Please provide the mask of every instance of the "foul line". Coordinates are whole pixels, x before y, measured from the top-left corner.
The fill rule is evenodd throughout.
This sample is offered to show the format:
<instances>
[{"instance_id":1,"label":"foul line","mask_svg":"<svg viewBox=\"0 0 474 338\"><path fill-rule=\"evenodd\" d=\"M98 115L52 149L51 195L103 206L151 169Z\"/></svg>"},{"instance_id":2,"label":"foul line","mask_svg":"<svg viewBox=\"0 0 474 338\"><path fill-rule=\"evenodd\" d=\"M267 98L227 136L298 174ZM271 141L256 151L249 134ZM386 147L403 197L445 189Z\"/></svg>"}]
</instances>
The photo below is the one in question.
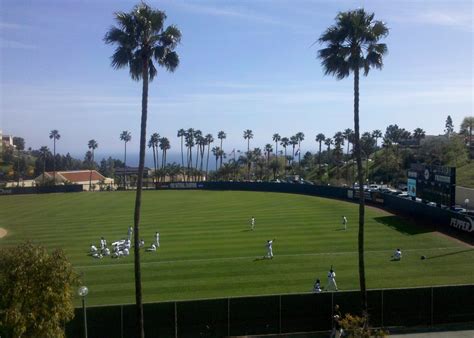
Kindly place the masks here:
<instances>
[{"instance_id":1,"label":"foul line","mask_svg":"<svg viewBox=\"0 0 474 338\"><path fill-rule=\"evenodd\" d=\"M205 262L237 260L261 259L265 256L239 256L237 257L221 257L213 258L191 259L171 260L147 262L141 262L141 265L155 265L175 263L184 263ZM358 254L358 251L347 251L345 252L329 252L321 253L285 254L277 255L274 257L287 257L310 256L340 255ZM74 267L84 269L91 268L114 267L120 267L134 265L132 261L131 263L102 264L94 265L81 265L76 266ZM437 250L444 250L459 249L464 247L457 246L455 247L444 247L421 249L406 249L402 252L409 252L424 251L422 252ZM364 253L393 253L393 250L369 250ZM116 260L127 259L125 258L117 258ZM101 261L98 259L90 257L94 260ZM113 259L108 257L104 259Z\"/></svg>"}]
</instances>

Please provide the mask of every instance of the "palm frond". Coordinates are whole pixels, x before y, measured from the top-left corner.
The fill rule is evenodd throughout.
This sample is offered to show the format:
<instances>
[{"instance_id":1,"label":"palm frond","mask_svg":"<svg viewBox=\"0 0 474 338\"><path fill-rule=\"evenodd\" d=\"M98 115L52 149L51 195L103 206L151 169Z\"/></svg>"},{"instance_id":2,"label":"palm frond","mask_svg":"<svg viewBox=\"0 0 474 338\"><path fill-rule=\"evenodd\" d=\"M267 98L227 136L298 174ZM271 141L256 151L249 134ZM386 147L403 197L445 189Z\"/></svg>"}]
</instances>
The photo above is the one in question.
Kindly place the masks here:
<instances>
[{"instance_id":1,"label":"palm frond","mask_svg":"<svg viewBox=\"0 0 474 338\"><path fill-rule=\"evenodd\" d=\"M138 81L142 78L143 66L143 62L141 58L136 56L137 52L136 51L134 57L132 57L129 63L129 71L130 75L133 80Z\"/></svg>"},{"instance_id":2,"label":"palm frond","mask_svg":"<svg viewBox=\"0 0 474 338\"><path fill-rule=\"evenodd\" d=\"M160 65L164 66L168 71L173 72L174 72L177 67L179 66L179 61L180 63L179 57L177 53L173 51L166 54L166 56L162 60Z\"/></svg>"},{"instance_id":3,"label":"palm frond","mask_svg":"<svg viewBox=\"0 0 474 338\"><path fill-rule=\"evenodd\" d=\"M132 55L131 50L122 46L118 46L120 47L117 47L114 53L111 58L111 64L114 69L119 69L127 66L132 58Z\"/></svg>"},{"instance_id":4,"label":"palm frond","mask_svg":"<svg viewBox=\"0 0 474 338\"><path fill-rule=\"evenodd\" d=\"M105 34L104 40L107 44L111 44L116 43L120 45L128 48L133 49L136 47L136 40L134 40L133 36L131 36L125 32L113 26L112 26L109 31Z\"/></svg>"},{"instance_id":5,"label":"palm frond","mask_svg":"<svg viewBox=\"0 0 474 338\"><path fill-rule=\"evenodd\" d=\"M377 40L388 35L389 31L389 30L385 23L381 21L375 21L375 22L371 29L372 33Z\"/></svg>"},{"instance_id":6,"label":"palm frond","mask_svg":"<svg viewBox=\"0 0 474 338\"><path fill-rule=\"evenodd\" d=\"M115 13L115 18L121 30L125 32L130 36L136 38L136 22L134 17L135 16L130 13L119 12Z\"/></svg>"},{"instance_id":7,"label":"palm frond","mask_svg":"<svg viewBox=\"0 0 474 338\"><path fill-rule=\"evenodd\" d=\"M153 51L153 56L156 61L159 62L164 59L165 56L168 52L167 48L164 47L160 45L156 47L155 47Z\"/></svg>"},{"instance_id":8,"label":"palm frond","mask_svg":"<svg viewBox=\"0 0 474 338\"><path fill-rule=\"evenodd\" d=\"M181 39L181 32L176 26L172 25L166 28L163 32L160 37L160 41L162 45L171 49L174 49L180 43Z\"/></svg>"},{"instance_id":9,"label":"palm frond","mask_svg":"<svg viewBox=\"0 0 474 338\"><path fill-rule=\"evenodd\" d=\"M153 60L149 60L149 78L151 82L157 74L157 70L154 65L152 61Z\"/></svg>"},{"instance_id":10,"label":"palm frond","mask_svg":"<svg viewBox=\"0 0 474 338\"><path fill-rule=\"evenodd\" d=\"M160 32L163 28L164 21L165 21L167 17L165 13L159 10L152 10L149 14L148 19L150 22L152 31L155 32Z\"/></svg>"}]
</instances>

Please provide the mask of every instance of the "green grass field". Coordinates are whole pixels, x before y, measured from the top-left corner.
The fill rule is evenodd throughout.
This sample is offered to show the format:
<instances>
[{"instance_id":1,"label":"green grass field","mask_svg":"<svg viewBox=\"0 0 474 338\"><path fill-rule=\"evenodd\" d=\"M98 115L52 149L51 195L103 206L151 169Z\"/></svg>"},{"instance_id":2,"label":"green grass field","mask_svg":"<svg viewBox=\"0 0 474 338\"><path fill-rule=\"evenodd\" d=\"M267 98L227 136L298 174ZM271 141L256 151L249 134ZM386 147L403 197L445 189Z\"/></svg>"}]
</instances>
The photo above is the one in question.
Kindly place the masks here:
<instances>
[{"instance_id":1,"label":"green grass field","mask_svg":"<svg viewBox=\"0 0 474 338\"><path fill-rule=\"evenodd\" d=\"M141 236L149 246L156 231L161 233L161 246L156 253L142 252L142 271L145 302L283 293L309 292L317 276L325 285L327 272L331 264L336 268L338 287L343 290L356 289L358 285L357 244L357 204L302 195L249 192L173 191L145 191L143 195ZM78 271L83 274L82 280L90 289L88 299L89 305L134 303L133 257L95 259L87 255L91 242L97 245L102 235L109 243L125 237L133 218L134 192L85 193L5 196L0 197L0 227L7 229L9 234L0 241L0 245L13 245L28 240L50 247L60 247L65 250ZM474 249L448 237L411 224L384 211L368 208L366 220L366 262L368 288L384 288L474 283ZM266 254L265 240L274 238L274 260L260 259ZM401 262L390 262L390 256L396 247L402 248L404 256ZM341 215L346 215L350 221L348 231L342 231ZM252 215L256 217L256 231L249 231L249 220ZM421 261L420 255L426 255L429 259Z\"/></svg>"}]
</instances>

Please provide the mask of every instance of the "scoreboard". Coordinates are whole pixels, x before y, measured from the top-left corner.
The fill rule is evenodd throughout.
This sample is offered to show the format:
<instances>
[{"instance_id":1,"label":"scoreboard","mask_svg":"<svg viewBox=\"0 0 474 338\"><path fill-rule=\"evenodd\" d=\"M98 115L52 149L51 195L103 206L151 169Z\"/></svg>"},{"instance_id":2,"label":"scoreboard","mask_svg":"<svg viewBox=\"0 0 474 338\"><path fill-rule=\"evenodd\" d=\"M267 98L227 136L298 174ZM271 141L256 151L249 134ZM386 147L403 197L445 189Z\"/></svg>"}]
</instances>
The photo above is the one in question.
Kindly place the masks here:
<instances>
[{"instance_id":1,"label":"scoreboard","mask_svg":"<svg viewBox=\"0 0 474 338\"><path fill-rule=\"evenodd\" d=\"M407 174L408 178L408 182L407 184L409 196L420 198L425 201L429 201L448 206L454 206L455 200L456 168L452 167L417 164L416 164L412 164Z\"/></svg>"}]
</instances>

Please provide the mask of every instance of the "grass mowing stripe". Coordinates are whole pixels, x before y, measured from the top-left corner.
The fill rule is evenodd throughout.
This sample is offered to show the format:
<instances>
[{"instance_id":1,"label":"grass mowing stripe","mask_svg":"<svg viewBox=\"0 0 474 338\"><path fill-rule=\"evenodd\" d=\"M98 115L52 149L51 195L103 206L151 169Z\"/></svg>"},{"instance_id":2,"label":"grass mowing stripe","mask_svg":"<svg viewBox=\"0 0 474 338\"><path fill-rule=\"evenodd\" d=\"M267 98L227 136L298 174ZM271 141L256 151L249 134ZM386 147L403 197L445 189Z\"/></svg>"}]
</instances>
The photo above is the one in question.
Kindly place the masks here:
<instances>
[{"instance_id":1,"label":"grass mowing stripe","mask_svg":"<svg viewBox=\"0 0 474 338\"><path fill-rule=\"evenodd\" d=\"M309 291L316 277L323 278L332 263L336 267L338 281L343 289L358 288L357 247L357 205L342 201L292 194L228 191L143 191L140 235L149 246L156 231L160 232L162 245L157 253L142 255L144 295L145 302L266 294L304 292ZM89 297L89 304L112 304L134 302L133 256L117 260L96 260L87 255L91 242L97 244L102 235L110 243L126 236L128 227L133 219L134 191L127 192L5 196L0 196L0 226L9 230L9 235L0 241L0 245L14 245L28 239L51 248L62 247L73 264L82 274L82 278L91 291ZM367 284L369 288L432 285L452 283L474 283L472 264L474 253L456 242L379 210L366 208L366 260ZM274 246L275 260L254 260L266 254L265 241L276 237ZM392 252L398 246L405 254L402 262L392 263L388 260ZM342 214L349 218L348 231L340 231ZM249 231L251 215L256 217L256 231ZM418 257L427 253L430 259L422 261Z\"/></svg>"},{"instance_id":2,"label":"grass mowing stripe","mask_svg":"<svg viewBox=\"0 0 474 338\"><path fill-rule=\"evenodd\" d=\"M224 261L241 260L262 259L263 256L254 256L226 257L207 258L197 259L190 259L172 260L162 261L142 262L141 265L157 265L161 264L184 263L207 262ZM274 256L275 262L278 257L322 256L341 255L351 255L358 254L358 251L352 251L348 252L333 252L311 253L285 254L280 254ZM78 268L91 268L110 267L125 266L129 265L133 267L134 263L126 263L120 262L120 264L81 265L75 267ZM459 246L453 247L444 247L424 249L405 249L404 252L419 252L434 251L456 249L464 248ZM388 254L393 253L393 250L366 250L365 254L380 253L386 253ZM99 261L101 260L95 259L93 260L101 262ZM126 257L119 259L127 259ZM105 259L109 259L106 256Z\"/></svg>"}]
</instances>

